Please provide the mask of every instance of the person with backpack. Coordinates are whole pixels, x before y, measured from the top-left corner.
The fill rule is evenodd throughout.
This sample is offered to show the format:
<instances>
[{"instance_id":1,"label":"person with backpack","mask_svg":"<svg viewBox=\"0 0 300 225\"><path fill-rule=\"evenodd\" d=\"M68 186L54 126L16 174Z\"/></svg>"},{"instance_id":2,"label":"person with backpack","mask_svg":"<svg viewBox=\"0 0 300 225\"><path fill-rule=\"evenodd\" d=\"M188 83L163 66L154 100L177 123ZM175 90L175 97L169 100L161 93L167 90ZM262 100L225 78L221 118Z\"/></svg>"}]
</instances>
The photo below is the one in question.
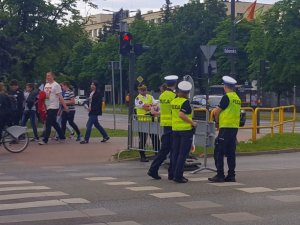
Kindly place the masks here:
<instances>
[{"instance_id":1,"label":"person with backpack","mask_svg":"<svg viewBox=\"0 0 300 225\"><path fill-rule=\"evenodd\" d=\"M19 82L15 79L14 79L10 81L10 89L8 93L11 103L10 123L10 125L19 125L23 114L23 109L24 109L23 105L24 101L24 94L22 90L20 90L18 83Z\"/></svg>"},{"instance_id":2,"label":"person with backpack","mask_svg":"<svg viewBox=\"0 0 300 225\"><path fill-rule=\"evenodd\" d=\"M39 139L36 123L36 104L38 92L35 90L34 89L34 84L30 83L28 83L27 82L26 87L24 94L24 100L25 100L23 116L22 117L21 126L25 126L29 118L30 120L32 129L34 134L34 138L30 141L38 141Z\"/></svg>"}]
</instances>

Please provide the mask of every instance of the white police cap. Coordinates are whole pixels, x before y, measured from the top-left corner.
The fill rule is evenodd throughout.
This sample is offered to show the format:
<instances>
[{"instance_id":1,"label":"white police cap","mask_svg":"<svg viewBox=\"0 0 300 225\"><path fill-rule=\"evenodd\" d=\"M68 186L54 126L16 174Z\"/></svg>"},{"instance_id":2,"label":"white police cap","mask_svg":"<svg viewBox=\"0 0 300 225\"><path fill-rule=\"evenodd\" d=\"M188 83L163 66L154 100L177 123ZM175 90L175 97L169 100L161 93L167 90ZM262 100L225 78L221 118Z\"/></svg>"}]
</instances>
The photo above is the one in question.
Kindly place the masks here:
<instances>
[{"instance_id":1,"label":"white police cap","mask_svg":"<svg viewBox=\"0 0 300 225\"><path fill-rule=\"evenodd\" d=\"M164 79L167 81L177 81L178 80L178 76L176 75L167 75L169 76L165 76Z\"/></svg>"},{"instance_id":2,"label":"white police cap","mask_svg":"<svg viewBox=\"0 0 300 225\"><path fill-rule=\"evenodd\" d=\"M229 76L223 76L222 78L223 82L225 85L234 86L237 82L235 79Z\"/></svg>"},{"instance_id":3,"label":"white police cap","mask_svg":"<svg viewBox=\"0 0 300 225\"><path fill-rule=\"evenodd\" d=\"M185 92L189 92L192 88L192 84L190 82L186 81L181 81L178 85L178 89Z\"/></svg>"}]
</instances>

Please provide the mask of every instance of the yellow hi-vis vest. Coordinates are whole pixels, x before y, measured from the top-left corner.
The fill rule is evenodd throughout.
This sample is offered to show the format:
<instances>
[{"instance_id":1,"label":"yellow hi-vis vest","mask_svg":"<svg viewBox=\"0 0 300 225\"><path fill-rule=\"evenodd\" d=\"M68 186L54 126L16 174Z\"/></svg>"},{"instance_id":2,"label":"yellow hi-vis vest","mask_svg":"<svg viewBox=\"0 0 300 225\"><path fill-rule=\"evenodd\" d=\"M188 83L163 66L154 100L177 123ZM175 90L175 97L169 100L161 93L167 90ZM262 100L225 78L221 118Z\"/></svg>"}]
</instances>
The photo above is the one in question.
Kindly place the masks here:
<instances>
[{"instance_id":1,"label":"yellow hi-vis vest","mask_svg":"<svg viewBox=\"0 0 300 225\"><path fill-rule=\"evenodd\" d=\"M150 111L144 110L146 109L136 107L136 111L137 115L138 115L138 120L145 121L151 121L151 119L152 118L147 118L147 116L141 116L144 115L149 114L149 117L150 117ZM143 102L143 104L150 104L154 103L152 101L152 96L148 94L146 94L146 97L145 97L140 94L137 96L138 100ZM140 114L141 117L139 117Z\"/></svg>"},{"instance_id":2,"label":"yellow hi-vis vest","mask_svg":"<svg viewBox=\"0 0 300 225\"><path fill-rule=\"evenodd\" d=\"M186 98L178 97L171 102L172 112L172 130L175 131L183 131L190 130L192 129L192 125L186 122L179 117L179 113L182 106L185 101L189 101ZM190 114L186 114L188 118L192 119L192 113Z\"/></svg>"},{"instance_id":3,"label":"yellow hi-vis vest","mask_svg":"<svg viewBox=\"0 0 300 225\"><path fill-rule=\"evenodd\" d=\"M225 95L227 95L229 99L229 104L226 109L221 111L219 117L219 127L222 128L239 128L240 121L240 117L241 101L238 95L234 92L229 92Z\"/></svg>"},{"instance_id":4,"label":"yellow hi-vis vest","mask_svg":"<svg viewBox=\"0 0 300 225\"><path fill-rule=\"evenodd\" d=\"M169 90L165 90L159 97L160 105L160 126L172 126L172 111L171 102L174 98L175 100L176 95L175 93Z\"/></svg>"}]
</instances>

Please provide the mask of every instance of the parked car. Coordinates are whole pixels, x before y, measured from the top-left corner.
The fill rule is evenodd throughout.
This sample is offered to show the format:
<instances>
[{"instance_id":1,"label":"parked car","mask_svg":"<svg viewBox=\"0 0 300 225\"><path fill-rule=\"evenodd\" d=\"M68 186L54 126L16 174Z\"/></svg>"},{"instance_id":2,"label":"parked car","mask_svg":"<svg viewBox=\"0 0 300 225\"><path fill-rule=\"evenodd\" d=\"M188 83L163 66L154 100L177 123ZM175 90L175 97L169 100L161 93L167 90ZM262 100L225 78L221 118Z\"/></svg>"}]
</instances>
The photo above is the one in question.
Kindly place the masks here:
<instances>
[{"instance_id":1,"label":"parked car","mask_svg":"<svg viewBox=\"0 0 300 225\"><path fill-rule=\"evenodd\" d=\"M86 100L87 100L86 96L76 96L75 99L75 104L78 105L83 105Z\"/></svg>"},{"instance_id":2,"label":"parked car","mask_svg":"<svg viewBox=\"0 0 300 225\"><path fill-rule=\"evenodd\" d=\"M192 100L191 103L193 107L193 108L197 109L198 108L206 108L206 95L195 95ZM218 95L209 95L208 102L209 110L210 112L219 105L220 102L222 98L222 96ZM194 119L199 120L205 120L205 112L196 110L194 113ZM246 119L246 112L243 110L241 110L240 117L240 127L242 127L245 125Z\"/></svg>"}]
</instances>

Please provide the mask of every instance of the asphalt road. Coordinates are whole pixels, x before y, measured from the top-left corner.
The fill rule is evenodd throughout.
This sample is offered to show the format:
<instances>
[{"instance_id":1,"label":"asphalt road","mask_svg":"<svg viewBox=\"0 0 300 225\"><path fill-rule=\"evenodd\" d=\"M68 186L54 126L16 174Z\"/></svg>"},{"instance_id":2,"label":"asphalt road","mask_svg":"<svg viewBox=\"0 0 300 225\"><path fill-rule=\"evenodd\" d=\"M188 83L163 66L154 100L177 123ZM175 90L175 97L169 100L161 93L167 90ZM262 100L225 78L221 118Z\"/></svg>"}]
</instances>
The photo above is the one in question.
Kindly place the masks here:
<instances>
[{"instance_id":1,"label":"asphalt road","mask_svg":"<svg viewBox=\"0 0 300 225\"><path fill-rule=\"evenodd\" d=\"M161 169L162 180L154 180L145 175L150 164L133 161L109 163L97 163L55 166L55 163L46 166L33 164L29 165L22 163L23 154L16 158L7 154L0 158L0 224L11 225L128 225L222 225L229 224L258 225L299 225L300 217L300 153L279 154L242 157L238 157L237 183L212 184L207 182L207 178L214 174L205 170L196 174L185 174L191 180L185 184L178 184L167 180L165 167ZM209 167L213 163L209 161Z\"/></svg>"}]
</instances>

